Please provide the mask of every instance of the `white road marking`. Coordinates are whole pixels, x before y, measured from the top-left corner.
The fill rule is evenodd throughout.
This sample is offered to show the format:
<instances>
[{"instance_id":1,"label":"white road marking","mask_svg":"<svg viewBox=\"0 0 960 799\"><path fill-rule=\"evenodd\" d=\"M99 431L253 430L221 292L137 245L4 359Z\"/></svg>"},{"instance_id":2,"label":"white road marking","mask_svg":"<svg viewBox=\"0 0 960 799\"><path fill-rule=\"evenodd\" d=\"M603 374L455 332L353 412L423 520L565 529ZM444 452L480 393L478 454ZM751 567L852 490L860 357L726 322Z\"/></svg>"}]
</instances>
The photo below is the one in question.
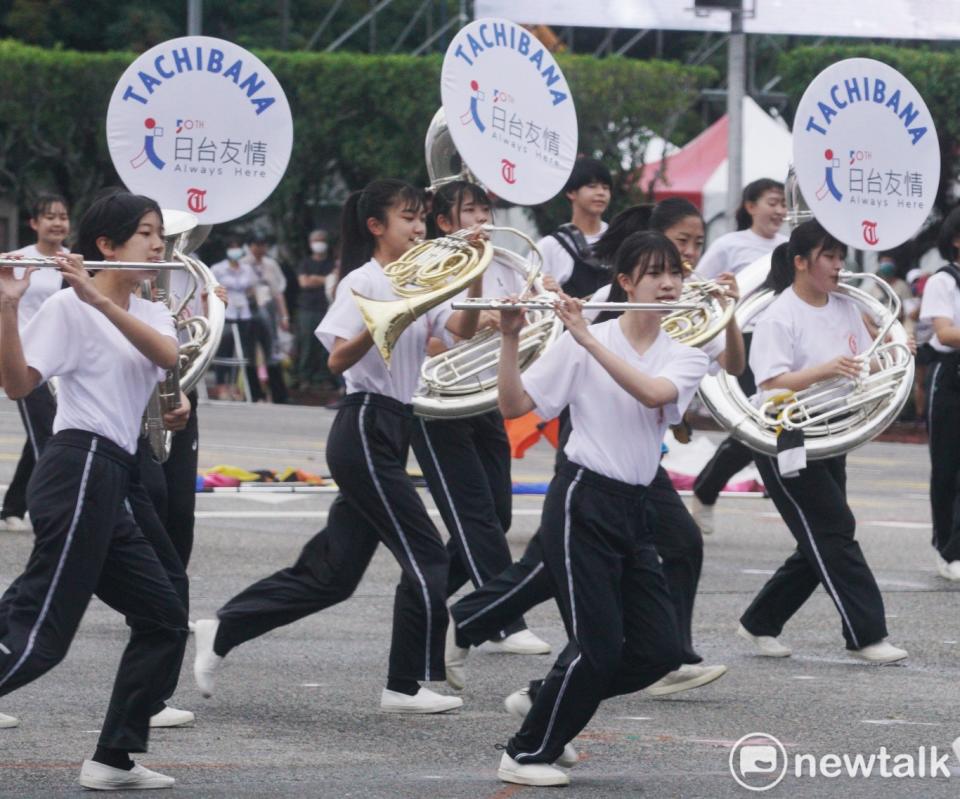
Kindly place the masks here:
<instances>
[{"instance_id":1,"label":"white road marking","mask_svg":"<svg viewBox=\"0 0 960 799\"><path fill-rule=\"evenodd\" d=\"M884 719L876 720L866 719L861 721L861 723L867 724L887 726L895 725L914 726L940 726L940 723L923 722L919 722L896 719Z\"/></svg>"}]
</instances>

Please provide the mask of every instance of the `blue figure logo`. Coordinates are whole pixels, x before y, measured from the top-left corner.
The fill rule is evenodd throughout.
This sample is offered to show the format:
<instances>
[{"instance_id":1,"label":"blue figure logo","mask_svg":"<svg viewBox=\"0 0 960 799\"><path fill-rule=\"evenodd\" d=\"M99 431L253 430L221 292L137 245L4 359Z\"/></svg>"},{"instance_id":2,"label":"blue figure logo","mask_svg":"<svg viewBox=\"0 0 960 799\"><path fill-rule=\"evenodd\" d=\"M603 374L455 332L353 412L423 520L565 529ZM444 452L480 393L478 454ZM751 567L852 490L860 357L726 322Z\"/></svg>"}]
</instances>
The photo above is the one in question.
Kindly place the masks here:
<instances>
[{"instance_id":1,"label":"blue figure logo","mask_svg":"<svg viewBox=\"0 0 960 799\"><path fill-rule=\"evenodd\" d=\"M157 170L161 170L165 167L165 163L157 154L154 147L154 139L163 135L163 128L157 127L155 119L149 117L144 121L144 125L147 130L144 139L144 144L143 148L130 162L132 167L136 169L142 166L149 160Z\"/></svg>"},{"instance_id":2,"label":"blue figure logo","mask_svg":"<svg viewBox=\"0 0 960 799\"><path fill-rule=\"evenodd\" d=\"M475 80L471 80L470 85L473 93L470 99L470 104L469 111L460 116L462 124L467 125L472 120L482 134L486 128L479 115L479 103L485 99L484 93L480 91L478 82Z\"/></svg>"},{"instance_id":3,"label":"blue figure logo","mask_svg":"<svg viewBox=\"0 0 960 799\"><path fill-rule=\"evenodd\" d=\"M824 154L828 164L825 168L825 176L824 185L823 183L816 193L817 200L822 200L828 192L832 195L837 202L841 201L843 196L835 184L833 173L833 169L839 169L840 164L839 159L834 158L834 154L832 149L827 149Z\"/></svg>"}]
</instances>

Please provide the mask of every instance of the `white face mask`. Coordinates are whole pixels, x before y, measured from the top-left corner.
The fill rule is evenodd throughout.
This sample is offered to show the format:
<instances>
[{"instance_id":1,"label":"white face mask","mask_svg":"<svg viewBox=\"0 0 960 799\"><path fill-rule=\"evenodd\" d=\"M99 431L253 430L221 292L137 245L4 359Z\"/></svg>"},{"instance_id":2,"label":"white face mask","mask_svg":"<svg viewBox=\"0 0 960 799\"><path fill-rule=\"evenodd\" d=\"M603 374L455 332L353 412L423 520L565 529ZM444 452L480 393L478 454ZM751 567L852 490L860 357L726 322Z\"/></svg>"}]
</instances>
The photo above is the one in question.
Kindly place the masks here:
<instances>
[{"instance_id":1,"label":"white face mask","mask_svg":"<svg viewBox=\"0 0 960 799\"><path fill-rule=\"evenodd\" d=\"M328 244L324 241L310 241L310 248L313 253L321 256L327 253L328 249Z\"/></svg>"},{"instance_id":2,"label":"white face mask","mask_svg":"<svg viewBox=\"0 0 960 799\"><path fill-rule=\"evenodd\" d=\"M244 256L244 248L228 248L226 253L229 260L237 261Z\"/></svg>"}]
</instances>

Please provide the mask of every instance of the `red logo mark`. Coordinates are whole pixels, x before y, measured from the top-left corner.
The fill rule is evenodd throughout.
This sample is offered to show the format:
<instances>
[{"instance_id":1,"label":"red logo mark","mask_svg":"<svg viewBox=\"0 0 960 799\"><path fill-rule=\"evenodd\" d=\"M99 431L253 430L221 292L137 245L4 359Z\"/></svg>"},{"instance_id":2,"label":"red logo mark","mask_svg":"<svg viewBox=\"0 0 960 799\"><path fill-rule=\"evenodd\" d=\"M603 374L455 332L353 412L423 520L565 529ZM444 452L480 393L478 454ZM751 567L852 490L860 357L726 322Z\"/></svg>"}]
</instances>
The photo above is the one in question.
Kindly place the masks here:
<instances>
[{"instance_id":1,"label":"red logo mark","mask_svg":"<svg viewBox=\"0 0 960 799\"><path fill-rule=\"evenodd\" d=\"M205 196L208 191L197 188L191 188L187 190L187 206L190 211L196 213L201 213L207 210L207 206L205 200Z\"/></svg>"},{"instance_id":2,"label":"red logo mark","mask_svg":"<svg viewBox=\"0 0 960 799\"><path fill-rule=\"evenodd\" d=\"M874 246L879 243L879 238L877 234L877 227L878 223L876 221L862 220L862 226L863 238L867 244Z\"/></svg>"},{"instance_id":3,"label":"red logo mark","mask_svg":"<svg viewBox=\"0 0 960 799\"><path fill-rule=\"evenodd\" d=\"M848 338L848 345L850 350L853 355L857 355L858 351L858 344L856 336L852 333Z\"/></svg>"},{"instance_id":4,"label":"red logo mark","mask_svg":"<svg viewBox=\"0 0 960 799\"><path fill-rule=\"evenodd\" d=\"M501 174L506 183L513 185L516 181L515 172L516 168L516 164L505 158L501 160Z\"/></svg>"}]
</instances>

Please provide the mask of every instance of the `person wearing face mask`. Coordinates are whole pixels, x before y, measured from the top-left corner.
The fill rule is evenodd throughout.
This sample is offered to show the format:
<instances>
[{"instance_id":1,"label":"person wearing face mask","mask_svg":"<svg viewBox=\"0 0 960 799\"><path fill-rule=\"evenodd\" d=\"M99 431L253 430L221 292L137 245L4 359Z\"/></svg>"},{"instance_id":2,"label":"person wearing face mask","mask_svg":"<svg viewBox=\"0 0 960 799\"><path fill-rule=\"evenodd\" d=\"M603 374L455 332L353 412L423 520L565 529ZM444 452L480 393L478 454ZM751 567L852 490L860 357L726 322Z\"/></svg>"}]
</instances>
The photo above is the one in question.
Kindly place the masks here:
<instances>
[{"instance_id":1,"label":"person wearing face mask","mask_svg":"<svg viewBox=\"0 0 960 799\"><path fill-rule=\"evenodd\" d=\"M314 334L328 308L326 285L327 278L334 271L335 263L329 250L327 230L317 229L309 234L310 255L302 260L297 271L299 287L296 321L298 358L297 373L301 388L337 388L337 382L328 368L328 353Z\"/></svg>"},{"instance_id":2,"label":"person wearing face mask","mask_svg":"<svg viewBox=\"0 0 960 799\"><path fill-rule=\"evenodd\" d=\"M245 251L241 239L232 237L227 240L226 258L212 266L212 272L220 284L226 289L228 299L225 315L225 322L229 327L222 338L217 358L230 358L234 356L235 340L239 339L243 356L246 360L246 376L250 389L250 396L255 401L264 399L264 393L258 378L254 359L255 351L252 316L249 299L259 281L259 277L251 265L243 261ZM214 369L219 397L224 398L228 390L227 383L232 371L230 366L219 365Z\"/></svg>"}]
</instances>

